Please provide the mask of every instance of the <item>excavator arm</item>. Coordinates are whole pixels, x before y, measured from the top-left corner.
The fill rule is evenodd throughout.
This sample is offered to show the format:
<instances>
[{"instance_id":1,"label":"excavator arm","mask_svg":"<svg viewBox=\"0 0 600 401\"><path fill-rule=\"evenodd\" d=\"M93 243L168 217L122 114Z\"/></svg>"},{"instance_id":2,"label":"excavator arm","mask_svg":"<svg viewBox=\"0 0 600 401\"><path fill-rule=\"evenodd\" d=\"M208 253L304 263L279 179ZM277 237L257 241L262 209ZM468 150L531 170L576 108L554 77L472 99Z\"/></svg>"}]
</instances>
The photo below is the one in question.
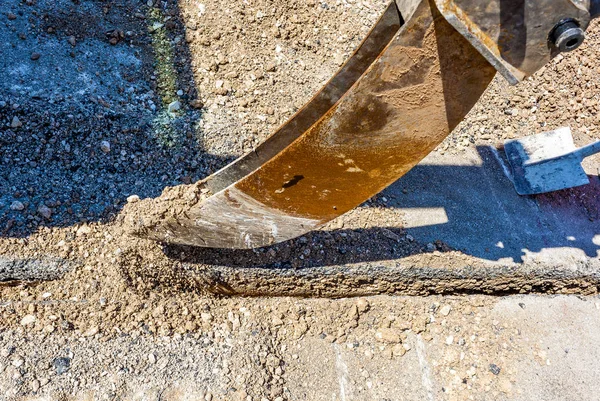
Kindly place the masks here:
<instances>
[{"instance_id":1,"label":"excavator arm","mask_svg":"<svg viewBox=\"0 0 600 401\"><path fill-rule=\"evenodd\" d=\"M129 223L134 234L164 242L209 247L234 248L252 248L270 245L296 237L315 229L361 204L400 178L436 147L458 125L484 92L497 71L512 84L516 84L539 69L560 52L573 50L582 44L589 21L600 13L600 0L428 0L398 0L392 2L352 56L332 79L297 113L253 151L196 184L168 189L158 198L136 203Z\"/></svg>"}]
</instances>

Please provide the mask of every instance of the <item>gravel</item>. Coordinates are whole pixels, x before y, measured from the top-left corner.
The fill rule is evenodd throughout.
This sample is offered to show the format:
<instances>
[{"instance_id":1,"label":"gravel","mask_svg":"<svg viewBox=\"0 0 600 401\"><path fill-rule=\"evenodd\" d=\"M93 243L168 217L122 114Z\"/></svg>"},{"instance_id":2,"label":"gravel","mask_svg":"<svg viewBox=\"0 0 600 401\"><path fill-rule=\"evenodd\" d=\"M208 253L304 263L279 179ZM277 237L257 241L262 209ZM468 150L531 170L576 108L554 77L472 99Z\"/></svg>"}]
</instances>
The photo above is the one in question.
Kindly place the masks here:
<instances>
[{"instance_id":1,"label":"gravel","mask_svg":"<svg viewBox=\"0 0 600 401\"><path fill-rule=\"evenodd\" d=\"M62 398L94 392L98 398L134 398L140 393L159 400L165 392L180 392L198 400L292 399L292 388L302 382L302 366L323 356L311 353L310 341L324 341L361 357L392 361L415 357L415 337L444 346L436 357L438 378L462 395L475 380L483 391L509 392L516 372L496 366L485 355L492 354L498 364L508 352L528 353L534 345L515 341L516 322L496 324L484 307L494 302L487 297L451 298L290 299L214 298L197 288L223 285L218 276L200 283L185 270L185 263L198 257L200 251L160 245L126 236L118 227L118 216L123 205L159 195L164 188L200 180L254 147L304 103L331 76L364 35L387 2L256 1L230 3L225 9L218 0L165 2L67 0L7 1L6 9L11 10L0 26L0 71L9 71L0 82L0 252L21 259L0 260L1 279L39 280L39 261L46 257L60 281L0 287L0 387L8 399L24 399L41 394ZM600 66L599 28L595 23L582 49L557 58L546 68L516 88L497 78L479 104L436 152L455 154L475 145L497 145L504 140L565 125L572 126L578 146L599 137ZM353 263L358 256L381 260L428 252L441 259L443 244L421 244L401 230L402 214L387 206L389 194L382 194L318 232L272 248L241 253L203 250L196 267L204 272L209 265L254 266L282 270ZM365 227L389 226L392 221L399 228L365 235ZM599 159L590 157L584 165L590 172Z\"/></svg>"}]
</instances>

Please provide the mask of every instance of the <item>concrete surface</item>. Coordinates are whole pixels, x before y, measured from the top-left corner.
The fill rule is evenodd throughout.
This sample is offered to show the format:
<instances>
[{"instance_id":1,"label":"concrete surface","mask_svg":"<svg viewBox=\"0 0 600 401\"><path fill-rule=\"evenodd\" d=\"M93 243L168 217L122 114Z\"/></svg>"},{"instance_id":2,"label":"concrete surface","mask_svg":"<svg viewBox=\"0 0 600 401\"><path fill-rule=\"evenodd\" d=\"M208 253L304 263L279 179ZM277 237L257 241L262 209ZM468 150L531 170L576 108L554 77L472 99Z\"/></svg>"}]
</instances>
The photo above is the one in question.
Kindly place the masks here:
<instances>
[{"instance_id":1,"label":"concrete surface","mask_svg":"<svg viewBox=\"0 0 600 401\"><path fill-rule=\"evenodd\" d=\"M428 341L419 334L411 336L407 339L411 349L401 358L368 357L360 350L316 340L306 340L298 344L300 362L290 365L290 392L293 400L395 400L411 401L466 400L517 400L522 401L597 400L600 389L598 378L600 374L600 305L598 298L582 298L571 296L544 297L534 296L512 296L498 299L497 303L488 309L490 320L498 332L496 338L468 337L478 331L479 319L466 316L454 334L456 341L450 344L444 335L434 334ZM475 369L468 374L457 367L461 362L470 358ZM487 340L489 344L479 352L473 352L473 348ZM491 364L498 366L501 370L497 375L488 371ZM462 345L457 343L463 335L467 342Z\"/></svg>"},{"instance_id":2,"label":"concrete surface","mask_svg":"<svg viewBox=\"0 0 600 401\"><path fill-rule=\"evenodd\" d=\"M74 268L75 264L66 260L59 258L40 258L36 259L32 258L28 259L19 258L15 258L8 256L0 256L0 282L15 280L33 281L40 280L52 280L61 278L66 273Z\"/></svg>"},{"instance_id":3,"label":"concrete surface","mask_svg":"<svg viewBox=\"0 0 600 401\"><path fill-rule=\"evenodd\" d=\"M600 179L596 176L590 176L591 184L576 189L556 192L551 196L519 196L514 189L510 177L510 167L504 158L504 153L490 147L480 146L476 149L469 149L459 156L432 154L387 191L395 196L394 206L401 208L406 217L408 232L417 239L430 242L440 240L454 248L481 259L504 262L527 262L542 261L554 266L564 263L570 264L598 257L600 250L600 222L596 216L590 216L590 207L600 210ZM577 196L596 198L588 204L582 204Z\"/></svg>"}]
</instances>

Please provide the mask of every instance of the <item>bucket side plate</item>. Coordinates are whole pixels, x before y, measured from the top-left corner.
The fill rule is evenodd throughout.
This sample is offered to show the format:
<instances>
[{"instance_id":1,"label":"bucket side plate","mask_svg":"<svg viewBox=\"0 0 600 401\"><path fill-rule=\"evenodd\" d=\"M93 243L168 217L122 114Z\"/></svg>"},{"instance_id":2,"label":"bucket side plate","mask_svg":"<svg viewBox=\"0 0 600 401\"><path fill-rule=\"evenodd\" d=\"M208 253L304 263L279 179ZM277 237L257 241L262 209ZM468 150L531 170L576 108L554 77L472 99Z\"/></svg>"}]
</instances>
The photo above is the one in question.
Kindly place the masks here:
<instances>
[{"instance_id":1,"label":"bucket side plate","mask_svg":"<svg viewBox=\"0 0 600 401\"><path fill-rule=\"evenodd\" d=\"M140 228L140 234L160 241L208 247L249 248L265 246L296 237L314 229L354 208L400 178L436 147L463 119L485 90L496 71L465 38L452 27L437 10L433 2L422 1L377 57L351 87L308 128L288 145L255 169L205 200L163 220Z\"/></svg>"}]
</instances>

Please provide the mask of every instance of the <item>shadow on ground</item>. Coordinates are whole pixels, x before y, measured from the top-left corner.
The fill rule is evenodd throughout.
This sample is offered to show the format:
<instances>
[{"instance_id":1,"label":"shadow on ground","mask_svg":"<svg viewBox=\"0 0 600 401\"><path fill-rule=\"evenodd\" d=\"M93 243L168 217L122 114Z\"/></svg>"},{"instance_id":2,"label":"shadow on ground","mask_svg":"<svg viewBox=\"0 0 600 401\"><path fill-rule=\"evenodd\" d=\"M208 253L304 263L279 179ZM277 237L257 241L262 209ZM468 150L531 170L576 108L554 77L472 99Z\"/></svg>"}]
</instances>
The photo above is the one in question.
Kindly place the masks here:
<instances>
[{"instance_id":1,"label":"shadow on ground","mask_svg":"<svg viewBox=\"0 0 600 401\"><path fill-rule=\"evenodd\" d=\"M132 0L112 2L58 0L39 0L30 4L16 0L7 0L2 7L16 17L0 23L0 69L3 73L0 82L0 236L25 237L41 227L69 226L77 223L109 220L121 209L129 195L136 194L142 197L157 197L165 187L198 180L228 163L230 159L204 153L202 143L202 133L197 124L202 117L202 110L192 107L198 95L191 67L191 57L185 38L185 30L176 1L162 2L158 6L148 7ZM168 105L179 100L182 108L168 112Z\"/></svg>"},{"instance_id":2,"label":"shadow on ground","mask_svg":"<svg viewBox=\"0 0 600 401\"><path fill-rule=\"evenodd\" d=\"M525 255L546 250L553 252L563 249L575 250L589 257L596 257L600 249L600 178L590 175L590 185L537 196L523 197L516 194L510 180L505 173L505 162L496 150L488 147L478 147L477 152L464 160L475 165L455 165L456 157L431 156L376 198L388 198L387 207L401 208L406 217L406 227L376 227L364 229L323 231L312 232L300 238L270 247L253 250L208 249L167 245L164 250L168 256L192 264L219 265L248 268L301 268L398 259L423 252L458 250L468 255L483 259L522 262ZM444 164L426 164L437 159ZM559 263L562 257L558 253L555 261Z\"/></svg>"}]
</instances>

